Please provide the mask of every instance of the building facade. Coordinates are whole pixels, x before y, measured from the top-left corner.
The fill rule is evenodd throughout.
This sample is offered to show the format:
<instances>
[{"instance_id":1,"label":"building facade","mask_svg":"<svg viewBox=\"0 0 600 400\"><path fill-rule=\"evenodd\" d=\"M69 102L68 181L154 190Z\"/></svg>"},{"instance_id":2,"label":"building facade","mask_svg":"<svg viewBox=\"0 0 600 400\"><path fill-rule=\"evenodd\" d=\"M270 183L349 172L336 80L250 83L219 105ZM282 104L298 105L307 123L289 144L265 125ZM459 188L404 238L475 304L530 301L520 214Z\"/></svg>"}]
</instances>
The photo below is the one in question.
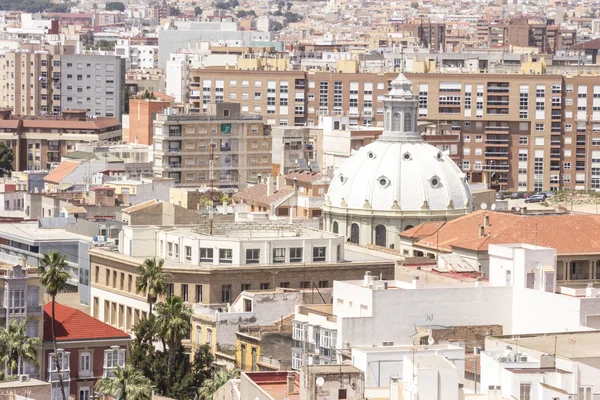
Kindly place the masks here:
<instances>
[{"instance_id":1,"label":"building facade","mask_svg":"<svg viewBox=\"0 0 600 400\"><path fill-rule=\"evenodd\" d=\"M233 103L212 104L207 114L170 115L164 114L157 115L154 125L154 156L156 176L174 178L176 186L185 187L213 186L223 188L245 188L248 181L255 181L258 175L266 176L271 170L271 136L264 126L261 115L240 113L240 105Z\"/></svg>"}]
</instances>

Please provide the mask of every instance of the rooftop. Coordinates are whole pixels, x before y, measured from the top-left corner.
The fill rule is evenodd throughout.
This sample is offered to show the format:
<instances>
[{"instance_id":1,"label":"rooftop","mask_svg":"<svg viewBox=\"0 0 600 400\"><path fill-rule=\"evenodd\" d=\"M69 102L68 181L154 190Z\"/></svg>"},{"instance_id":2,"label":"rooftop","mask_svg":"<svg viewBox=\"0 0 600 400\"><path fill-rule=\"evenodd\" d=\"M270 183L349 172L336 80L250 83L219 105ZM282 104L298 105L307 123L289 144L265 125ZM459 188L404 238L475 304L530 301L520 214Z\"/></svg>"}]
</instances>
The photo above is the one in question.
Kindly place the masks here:
<instances>
[{"instance_id":1,"label":"rooftop","mask_svg":"<svg viewBox=\"0 0 600 400\"><path fill-rule=\"evenodd\" d=\"M279 201L283 200L294 193L294 188L284 187L279 190L273 190L271 194L267 195L267 183L260 183L247 188L233 195L233 198L238 201L242 200L247 202L258 203L265 205L270 205Z\"/></svg>"},{"instance_id":2,"label":"rooftop","mask_svg":"<svg viewBox=\"0 0 600 400\"><path fill-rule=\"evenodd\" d=\"M275 400L299 400L300 398L299 391L300 393L300 379L298 374L294 372L294 385L295 389L293 394L287 393L287 380L288 372L248 372L242 373L251 381Z\"/></svg>"},{"instance_id":3,"label":"rooftop","mask_svg":"<svg viewBox=\"0 0 600 400\"><path fill-rule=\"evenodd\" d=\"M487 251L490 244L512 244L517 243L534 244L538 246L555 248L559 256L569 254L595 254L600 253L600 239L594 234L600 230L600 215L571 215L567 214L553 215L519 215L507 213L480 210L445 223L438 229L430 225L430 235L421 239L418 230L425 229L421 225L400 233L401 237L408 238L417 237L416 246L450 252L453 247L476 251ZM484 224L485 217L488 217L488 225ZM483 237L479 232L483 226ZM563 240L566 236L570 240Z\"/></svg>"},{"instance_id":4,"label":"rooftop","mask_svg":"<svg viewBox=\"0 0 600 400\"><path fill-rule=\"evenodd\" d=\"M69 232L63 229L54 229L40 228L37 221L35 222L9 223L4 223L0 224L0 237L4 237L8 236L21 238L30 241L68 241L80 240L89 241L91 238L84 236Z\"/></svg>"},{"instance_id":5,"label":"rooftop","mask_svg":"<svg viewBox=\"0 0 600 400\"><path fill-rule=\"evenodd\" d=\"M81 340L131 339L129 334L102 322L76 309L55 303L56 340L61 342ZM44 341L52 341L51 322L52 303L49 302L44 305Z\"/></svg>"},{"instance_id":6,"label":"rooftop","mask_svg":"<svg viewBox=\"0 0 600 400\"><path fill-rule=\"evenodd\" d=\"M67 161L63 161L47 175L43 179L44 181L52 183L60 183L64 179L81 164L77 162Z\"/></svg>"}]
</instances>

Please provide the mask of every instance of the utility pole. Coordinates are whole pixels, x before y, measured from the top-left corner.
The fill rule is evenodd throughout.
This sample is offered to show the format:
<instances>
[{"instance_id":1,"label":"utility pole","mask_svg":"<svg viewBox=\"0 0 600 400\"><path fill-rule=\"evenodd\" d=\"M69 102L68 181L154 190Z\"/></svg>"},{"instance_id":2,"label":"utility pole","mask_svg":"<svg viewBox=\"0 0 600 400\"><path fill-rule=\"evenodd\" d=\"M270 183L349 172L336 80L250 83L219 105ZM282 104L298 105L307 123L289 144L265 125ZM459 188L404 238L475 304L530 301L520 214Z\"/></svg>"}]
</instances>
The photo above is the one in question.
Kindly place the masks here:
<instances>
[{"instance_id":1,"label":"utility pole","mask_svg":"<svg viewBox=\"0 0 600 400\"><path fill-rule=\"evenodd\" d=\"M209 235L212 236L213 232L214 196L214 164L215 160L214 155L214 150L216 145L211 139L210 148L210 154L209 169L210 187L209 191L210 195L209 207Z\"/></svg>"}]
</instances>

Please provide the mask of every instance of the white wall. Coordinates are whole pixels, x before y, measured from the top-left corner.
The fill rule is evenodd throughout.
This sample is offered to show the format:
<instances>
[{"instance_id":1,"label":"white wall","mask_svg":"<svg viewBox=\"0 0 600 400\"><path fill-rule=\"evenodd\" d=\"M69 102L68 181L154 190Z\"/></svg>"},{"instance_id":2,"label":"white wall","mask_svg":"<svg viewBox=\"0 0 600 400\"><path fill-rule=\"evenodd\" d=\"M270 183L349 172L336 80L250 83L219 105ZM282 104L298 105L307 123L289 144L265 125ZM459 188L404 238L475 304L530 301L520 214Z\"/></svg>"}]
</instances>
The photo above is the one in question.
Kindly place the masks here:
<instances>
[{"instance_id":1,"label":"white wall","mask_svg":"<svg viewBox=\"0 0 600 400\"><path fill-rule=\"evenodd\" d=\"M489 259L489 273L490 283L494 286L513 286L521 288L526 288L528 284L527 279L527 273L534 273L534 289L554 292L554 285L552 280L550 287L546 287L544 277L544 268L549 268L556 269L556 250L551 248L544 248L536 246L520 245L490 245L488 249Z\"/></svg>"}]
</instances>

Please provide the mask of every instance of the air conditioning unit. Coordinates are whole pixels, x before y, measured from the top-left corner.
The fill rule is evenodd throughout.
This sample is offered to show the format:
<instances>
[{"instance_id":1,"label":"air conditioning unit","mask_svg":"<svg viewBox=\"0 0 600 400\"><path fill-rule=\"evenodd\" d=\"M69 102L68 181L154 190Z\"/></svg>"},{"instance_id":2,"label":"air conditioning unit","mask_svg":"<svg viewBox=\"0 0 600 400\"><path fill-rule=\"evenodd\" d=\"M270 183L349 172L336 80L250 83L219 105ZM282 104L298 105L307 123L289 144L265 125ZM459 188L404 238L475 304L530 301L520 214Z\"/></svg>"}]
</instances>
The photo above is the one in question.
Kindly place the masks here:
<instances>
[{"instance_id":1,"label":"air conditioning unit","mask_svg":"<svg viewBox=\"0 0 600 400\"><path fill-rule=\"evenodd\" d=\"M28 374L22 374L18 375L18 381L21 382L28 382L30 379L30 375Z\"/></svg>"},{"instance_id":2,"label":"air conditioning unit","mask_svg":"<svg viewBox=\"0 0 600 400\"><path fill-rule=\"evenodd\" d=\"M527 362L528 358L527 355L521 355L519 358L519 362Z\"/></svg>"},{"instance_id":3,"label":"air conditioning unit","mask_svg":"<svg viewBox=\"0 0 600 400\"><path fill-rule=\"evenodd\" d=\"M394 344L394 342L392 341L384 341L383 343L382 341L382 346L393 346Z\"/></svg>"}]
</instances>

